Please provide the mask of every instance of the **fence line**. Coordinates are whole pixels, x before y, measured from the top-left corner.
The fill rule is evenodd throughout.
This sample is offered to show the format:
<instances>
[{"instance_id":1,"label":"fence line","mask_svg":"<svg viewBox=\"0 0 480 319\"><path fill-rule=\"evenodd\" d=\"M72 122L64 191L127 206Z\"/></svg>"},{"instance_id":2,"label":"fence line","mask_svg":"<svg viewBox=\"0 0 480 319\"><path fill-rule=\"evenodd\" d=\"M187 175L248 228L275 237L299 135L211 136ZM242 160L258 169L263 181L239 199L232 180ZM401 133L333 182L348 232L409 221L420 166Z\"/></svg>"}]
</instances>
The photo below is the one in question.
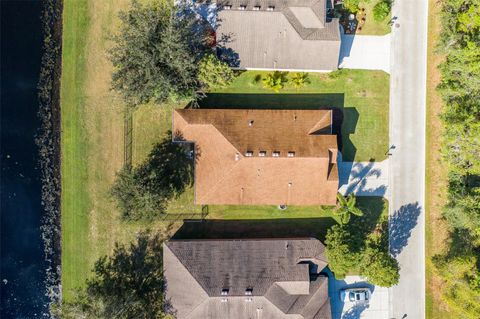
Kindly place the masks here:
<instances>
[{"instance_id":1,"label":"fence line","mask_svg":"<svg viewBox=\"0 0 480 319\"><path fill-rule=\"evenodd\" d=\"M127 110L125 114L124 125L124 166L130 169L132 167L133 147L133 111Z\"/></svg>"}]
</instances>

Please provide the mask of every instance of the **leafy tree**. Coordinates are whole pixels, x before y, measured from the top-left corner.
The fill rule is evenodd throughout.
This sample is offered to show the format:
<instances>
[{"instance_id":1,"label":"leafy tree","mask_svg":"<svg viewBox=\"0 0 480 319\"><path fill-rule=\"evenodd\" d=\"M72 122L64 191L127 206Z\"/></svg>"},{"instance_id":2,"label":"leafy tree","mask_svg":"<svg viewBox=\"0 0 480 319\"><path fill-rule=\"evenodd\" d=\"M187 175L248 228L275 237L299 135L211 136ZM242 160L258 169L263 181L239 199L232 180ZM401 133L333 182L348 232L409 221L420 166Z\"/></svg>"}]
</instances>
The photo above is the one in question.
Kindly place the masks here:
<instances>
[{"instance_id":1,"label":"leafy tree","mask_svg":"<svg viewBox=\"0 0 480 319\"><path fill-rule=\"evenodd\" d=\"M342 194L338 193L337 198L339 206L335 211L335 214L339 216L341 225L342 224L347 224L350 220L352 214L358 216L363 216L363 212L357 207L356 206L356 198L352 192L348 197L347 195L346 199Z\"/></svg>"},{"instance_id":2,"label":"leafy tree","mask_svg":"<svg viewBox=\"0 0 480 319\"><path fill-rule=\"evenodd\" d=\"M390 287L397 284L400 276L399 273L400 268L396 259L391 256L388 252L376 246L367 246L363 253L361 275L367 278L370 283L384 287Z\"/></svg>"},{"instance_id":3,"label":"leafy tree","mask_svg":"<svg viewBox=\"0 0 480 319\"><path fill-rule=\"evenodd\" d=\"M360 0L344 0L343 3L344 8L351 13L355 13L359 11L359 4Z\"/></svg>"},{"instance_id":4,"label":"leafy tree","mask_svg":"<svg viewBox=\"0 0 480 319\"><path fill-rule=\"evenodd\" d=\"M155 235L146 232L138 234L136 242L126 246L116 245L112 255L100 258L95 264L92 278L88 280L85 291L79 292L72 302L65 302L55 310L58 317L63 319L76 318L117 318L121 319L134 318L154 319L159 318L174 318L169 314L171 308L164 294L165 283L163 273L163 253L162 240L159 235Z\"/></svg>"},{"instance_id":5,"label":"leafy tree","mask_svg":"<svg viewBox=\"0 0 480 319\"><path fill-rule=\"evenodd\" d=\"M332 271L337 279L343 279L349 271L350 271L358 265L361 256L355 251L353 239L351 233L346 230L342 225L335 225L328 230L325 241L326 247L326 255L329 263L329 267Z\"/></svg>"},{"instance_id":6,"label":"leafy tree","mask_svg":"<svg viewBox=\"0 0 480 319\"><path fill-rule=\"evenodd\" d=\"M387 0L382 0L375 5L373 9L373 13L374 19L375 21L380 22L386 19L389 14L391 9L391 5L389 1Z\"/></svg>"},{"instance_id":7,"label":"leafy tree","mask_svg":"<svg viewBox=\"0 0 480 319\"><path fill-rule=\"evenodd\" d=\"M120 13L121 27L119 34L113 37L115 44L110 51L110 58L115 68L112 78L112 87L119 92L130 105L135 105L148 102L152 100L160 103L168 99L183 98L194 98L199 87L197 76L198 63L207 48L208 36L205 30L205 23L180 0L175 6L172 2L165 0L157 0L141 6L137 0L132 0L130 11Z\"/></svg>"},{"instance_id":8,"label":"leafy tree","mask_svg":"<svg viewBox=\"0 0 480 319\"><path fill-rule=\"evenodd\" d=\"M281 89L283 89L286 83L288 83L287 73L285 72L276 71L272 73L268 73L262 80L263 83L265 88L268 88L273 90L278 93Z\"/></svg>"},{"instance_id":9,"label":"leafy tree","mask_svg":"<svg viewBox=\"0 0 480 319\"><path fill-rule=\"evenodd\" d=\"M227 63L220 61L215 55L211 54L206 54L201 60L199 65L198 78L203 87L208 90L226 87L233 81L234 77L234 73Z\"/></svg>"},{"instance_id":10,"label":"leafy tree","mask_svg":"<svg viewBox=\"0 0 480 319\"><path fill-rule=\"evenodd\" d=\"M187 186L191 185L193 178L192 160L188 158L185 148L181 144L173 143L168 137L160 143L155 145L145 162L137 167L130 169L125 168L117 174L116 180L111 190L111 194L115 199L124 219L131 220L150 220L160 216L164 213L168 201L182 193Z\"/></svg>"},{"instance_id":11,"label":"leafy tree","mask_svg":"<svg viewBox=\"0 0 480 319\"><path fill-rule=\"evenodd\" d=\"M310 79L309 78L309 74L307 73L302 72L298 72L294 74L291 80L292 83L294 87L298 89L299 88L303 87L306 85L311 83Z\"/></svg>"}]
</instances>

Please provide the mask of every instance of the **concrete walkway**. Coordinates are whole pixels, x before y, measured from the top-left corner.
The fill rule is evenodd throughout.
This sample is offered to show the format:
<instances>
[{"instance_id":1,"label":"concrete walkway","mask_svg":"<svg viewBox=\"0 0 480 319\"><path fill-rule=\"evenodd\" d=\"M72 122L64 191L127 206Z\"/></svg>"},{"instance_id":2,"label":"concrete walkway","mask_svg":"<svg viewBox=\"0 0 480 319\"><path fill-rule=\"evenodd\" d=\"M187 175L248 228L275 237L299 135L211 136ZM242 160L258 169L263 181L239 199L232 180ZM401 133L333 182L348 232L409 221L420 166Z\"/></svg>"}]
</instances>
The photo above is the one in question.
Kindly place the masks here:
<instances>
[{"instance_id":1,"label":"concrete walkway","mask_svg":"<svg viewBox=\"0 0 480 319\"><path fill-rule=\"evenodd\" d=\"M390 55L391 39L390 34L383 36L373 36L351 35L342 35L342 39L339 66L341 68L377 70L382 70L388 73L390 72Z\"/></svg>"},{"instance_id":2,"label":"concrete walkway","mask_svg":"<svg viewBox=\"0 0 480 319\"><path fill-rule=\"evenodd\" d=\"M388 193L388 166L389 168L388 160L380 162L340 162L339 167L339 173L340 185L339 192L345 195L347 195L353 192L356 196L386 196Z\"/></svg>"},{"instance_id":3,"label":"concrete walkway","mask_svg":"<svg viewBox=\"0 0 480 319\"><path fill-rule=\"evenodd\" d=\"M390 294L391 301L390 318L425 319L425 238L424 203L425 181L425 143L426 75L428 0L403 0L394 2L391 15L397 17L392 36L392 63L390 81L390 141L395 147L390 158L390 206L390 250L397 259L401 267L399 284L391 289Z\"/></svg>"}]
</instances>

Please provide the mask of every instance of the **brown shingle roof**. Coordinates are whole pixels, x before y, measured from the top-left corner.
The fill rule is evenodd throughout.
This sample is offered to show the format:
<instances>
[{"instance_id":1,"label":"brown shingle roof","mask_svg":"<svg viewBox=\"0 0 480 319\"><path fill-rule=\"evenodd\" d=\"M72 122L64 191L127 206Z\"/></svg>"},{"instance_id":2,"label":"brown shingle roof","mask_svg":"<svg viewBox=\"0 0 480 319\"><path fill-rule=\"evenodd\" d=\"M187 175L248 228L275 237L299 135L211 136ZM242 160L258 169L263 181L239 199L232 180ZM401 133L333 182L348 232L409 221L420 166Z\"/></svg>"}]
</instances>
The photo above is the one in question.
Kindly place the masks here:
<instances>
[{"instance_id":1,"label":"brown shingle roof","mask_svg":"<svg viewBox=\"0 0 480 319\"><path fill-rule=\"evenodd\" d=\"M196 204L263 204L276 205L280 204L301 205L334 205L336 201L336 194L338 187L338 174L336 165L337 147L336 136L331 134L332 111L328 110L232 110L210 109L187 109L174 111L174 134L176 140L182 139L195 142L197 159L195 170Z\"/></svg>"},{"instance_id":2,"label":"brown shingle roof","mask_svg":"<svg viewBox=\"0 0 480 319\"><path fill-rule=\"evenodd\" d=\"M326 266L323 246L317 239L266 239L264 240L171 240L164 247L164 257L165 277L167 285L167 296L177 313L177 318L245 319L255 317L257 309L262 308L262 319L272 319L291 318L292 313L297 318L314 319L330 319L330 304L328 294L328 278L315 275L310 276L310 269L308 263L301 263L308 260L318 266L318 272ZM245 296L246 288L251 289L251 296ZM222 289L228 289L228 295L222 295ZM222 303L221 298L229 299ZM246 302L246 298L252 299Z\"/></svg>"}]
</instances>

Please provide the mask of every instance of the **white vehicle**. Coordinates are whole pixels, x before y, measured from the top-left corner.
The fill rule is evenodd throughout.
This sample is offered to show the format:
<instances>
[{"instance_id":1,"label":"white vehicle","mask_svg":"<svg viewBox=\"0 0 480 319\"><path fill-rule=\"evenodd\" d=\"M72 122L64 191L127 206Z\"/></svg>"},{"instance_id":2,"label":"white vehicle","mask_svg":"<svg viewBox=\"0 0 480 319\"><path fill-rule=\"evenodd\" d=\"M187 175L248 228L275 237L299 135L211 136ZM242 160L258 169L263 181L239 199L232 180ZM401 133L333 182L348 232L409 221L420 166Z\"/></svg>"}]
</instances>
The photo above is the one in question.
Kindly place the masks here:
<instances>
[{"instance_id":1,"label":"white vehicle","mask_svg":"<svg viewBox=\"0 0 480 319\"><path fill-rule=\"evenodd\" d=\"M345 289L340 291L340 298L342 302L361 303L368 303L370 299L371 295L371 292L369 288L351 288L349 289Z\"/></svg>"}]
</instances>

